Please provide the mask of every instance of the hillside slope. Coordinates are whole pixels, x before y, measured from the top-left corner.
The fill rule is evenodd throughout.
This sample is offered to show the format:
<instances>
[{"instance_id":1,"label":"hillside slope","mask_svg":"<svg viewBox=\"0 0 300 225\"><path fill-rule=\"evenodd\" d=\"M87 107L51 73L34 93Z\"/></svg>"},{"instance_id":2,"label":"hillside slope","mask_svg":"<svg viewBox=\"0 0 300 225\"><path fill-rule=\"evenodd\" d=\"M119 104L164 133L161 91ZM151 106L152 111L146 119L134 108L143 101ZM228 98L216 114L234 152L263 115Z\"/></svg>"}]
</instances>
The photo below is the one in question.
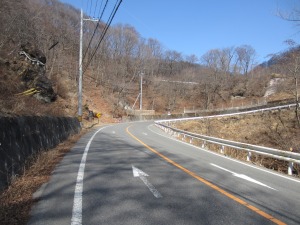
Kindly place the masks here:
<instances>
[{"instance_id":1,"label":"hillside slope","mask_svg":"<svg viewBox=\"0 0 300 225\"><path fill-rule=\"evenodd\" d=\"M250 114L239 115L213 118L209 119L194 120L183 122L174 123L177 128L191 132L220 138L239 142L274 148L282 150L300 153L300 130L295 117L295 108L291 108L292 109L277 110L261 112ZM287 162L273 159L266 157L261 157L255 156L252 161L272 169L286 172L287 168ZM242 159L246 160L247 153L240 151L234 151L226 154ZM300 171L299 166L295 165L298 175Z\"/></svg>"},{"instance_id":2,"label":"hillside slope","mask_svg":"<svg viewBox=\"0 0 300 225\"><path fill-rule=\"evenodd\" d=\"M131 109L139 94L140 83L140 76L143 75L143 109L154 109L157 114L176 113L182 113L185 108L210 109L245 105L264 101L264 95L274 71L283 75L287 71L281 71L277 68L261 66L243 74L243 61L239 54L243 50L252 49L249 45L210 50L199 59L195 56L185 56L174 50L165 49L159 41L152 38L144 39L133 26L120 24L110 27L98 50L94 52L97 45L105 23L100 21L98 28L94 23L85 23L83 31L83 51L84 55L83 66L84 70L83 79L83 101L85 118L87 114L86 107L95 112L99 112L111 118L127 115L126 109ZM77 116L77 96L78 82L80 11L57 0L2 0L0 4L0 30L5 31L0 33L0 114L5 115L18 115L22 114L39 115L59 115ZM44 71L42 75L54 92L55 100L46 102L40 101L41 92L40 85L34 86L25 80L32 74L41 74L37 71L23 71L27 60L20 53L25 45L32 45L35 52L30 55L34 58L41 54L45 62ZM286 89L284 85L277 90L288 90L287 98L294 97L292 90ZM95 30L95 39L90 42ZM288 88L291 79L286 79ZM32 88L37 89L30 92Z\"/></svg>"}]
</instances>

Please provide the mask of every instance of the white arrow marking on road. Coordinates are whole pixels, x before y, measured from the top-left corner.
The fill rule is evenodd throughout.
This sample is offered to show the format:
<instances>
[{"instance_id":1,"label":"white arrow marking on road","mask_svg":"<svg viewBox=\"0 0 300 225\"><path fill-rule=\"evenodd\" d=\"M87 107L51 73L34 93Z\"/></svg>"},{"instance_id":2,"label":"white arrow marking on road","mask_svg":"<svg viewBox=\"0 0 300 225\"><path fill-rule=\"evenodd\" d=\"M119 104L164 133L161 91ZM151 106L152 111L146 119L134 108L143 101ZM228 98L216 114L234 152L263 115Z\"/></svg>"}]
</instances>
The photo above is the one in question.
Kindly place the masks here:
<instances>
[{"instance_id":1,"label":"white arrow marking on road","mask_svg":"<svg viewBox=\"0 0 300 225\"><path fill-rule=\"evenodd\" d=\"M142 133L146 136L147 136L147 133L145 132Z\"/></svg>"},{"instance_id":2,"label":"white arrow marking on road","mask_svg":"<svg viewBox=\"0 0 300 225\"><path fill-rule=\"evenodd\" d=\"M162 196L152 184L148 181L146 177L148 176L150 176L141 170L132 165L133 176L135 177L139 177L149 189L156 198L162 198Z\"/></svg>"},{"instance_id":3,"label":"white arrow marking on road","mask_svg":"<svg viewBox=\"0 0 300 225\"><path fill-rule=\"evenodd\" d=\"M266 185L246 175L242 174L238 174L234 172L219 166L212 163L210 163L211 165L223 170L228 172L231 173L232 173L232 175L242 179L245 179L246 180L257 184L268 188L273 190L277 190L271 187Z\"/></svg>"}]
</instances>

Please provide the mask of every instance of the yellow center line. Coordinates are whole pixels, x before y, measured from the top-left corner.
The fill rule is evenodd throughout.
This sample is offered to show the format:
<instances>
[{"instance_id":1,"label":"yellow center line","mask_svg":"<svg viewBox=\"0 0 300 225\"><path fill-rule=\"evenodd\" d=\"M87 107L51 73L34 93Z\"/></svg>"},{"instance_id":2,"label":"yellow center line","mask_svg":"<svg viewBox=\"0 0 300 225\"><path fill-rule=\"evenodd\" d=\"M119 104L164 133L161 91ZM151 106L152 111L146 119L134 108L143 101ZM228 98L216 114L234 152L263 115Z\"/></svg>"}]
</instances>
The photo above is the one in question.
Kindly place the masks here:
<instances>
[{"instance_id":1,"label":"yellow center line","mask_svg":"<svg viewBox=\"0 0 300 225\"><path fill-rule=\"evenodd\" d=\"M167 157L149 146L143 142L135 136L129 131L130 126L126 128L126 132L134 139L140 143L148 149L162 158L169 163L185 172L199 181L205 184L215 190L226 196L231 199L246 207L265 218L279 225L283 225L287 224L277 219L263 211L253 206L241 199L235 196L215 185L201 177L177 163Z\"/></svg>"}]
</instances>

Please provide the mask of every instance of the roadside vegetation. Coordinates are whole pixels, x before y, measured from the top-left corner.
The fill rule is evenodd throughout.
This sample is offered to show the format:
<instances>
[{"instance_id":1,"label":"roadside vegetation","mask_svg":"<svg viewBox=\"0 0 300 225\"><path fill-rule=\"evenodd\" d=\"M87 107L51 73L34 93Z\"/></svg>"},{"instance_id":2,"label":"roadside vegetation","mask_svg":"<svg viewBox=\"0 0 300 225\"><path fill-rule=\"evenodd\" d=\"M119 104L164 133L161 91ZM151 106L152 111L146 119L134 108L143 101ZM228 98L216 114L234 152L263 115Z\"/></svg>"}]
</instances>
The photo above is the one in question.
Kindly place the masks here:
<instances>
[{"instance_id":1,"label":"roadside vegetation","mask_svg":"<svg viewBox=\"0 0 300 225\"><path fill-rule=\"evenodd\" d=\"M188 121L184 122L177 122L173 125L179 129L199 134L245 143L273 148L288 151L300 153L300 131L297 120L295 118L294 108L289 109L268 111L251 114L238 115L232 116ZM287 162L253 154L251 162L280 172L287 173ZM233 149L225 147L225 155L245 161L247 157L247 152ZM220 153L220 146L211 144L207 146L207 148ZM294 174L299 176L300 169L299 165L294 165Z\"/></svg>"},{"instance_id":2,"label":"roadside vegetation","mask_svg":"<svg viewBox=\"0 0 300 225\"><path fill-rule=\"evenodd\" d=\"M91 52L85 52L94 30L94 24L86 23L84 31L84 56L83 97L83 105L88 105L90 110L112 117L119 117L127 115L126 109L131 109L139 93L139 87L140 75L143 74L143 109L155 109L157 114L174 113L182 113L184 108L208 109L235 105L242 100L244 105L253 102L262 101L274 72L275 65L280 65L283 56L290 58L289 48L287 54L279 53L263 64L258 63L255 49L248 44L211 49L201 56L183 54L174 50L167 49L157 40L152 38L144 39L133 26L120 24L110 27L100 47L93 58L90 58ZM36 114L41 115L59 115L76 116L77 110L77 99L79 36L79 10L55 0L3 0L0 4L0 30L6 31L0 33L0 115ZM37 73L30 70L23 74L25 58L18 53L28 44L33 46L33 54L39 52L45 62L45 77L50 80L56 97L50 104L41 102L35 98L38 94L19 95L30 88L26 79ZM294 76L282 71L277 71L279 75L287 81ZM96 33L101 34L104 24L97 28ZM298 47L294 44L295 53L299 53ZM91 42L92 47L98 43ZM89 67L85 66L91 60Z\"/></svg>"},{"instance_id":3,"label":"roadside vegetation","mask_svg":"<svg viewBox=\"0 0 300 225\"><path fill-rule=\"evenodd\" d=\"M201 56L183 54L175 50L167 49L157 40L153 38L144 39L135 28L129 25L119 24L109 29L100 47L92 59L91 52L85 52L84 65L83 88L84 122L88 120L88 109L102 114L100 123L116 122L118 118L127 116L139 93L140 77L143 73L143 109L154 109L157 115L168 114L182 114L184 108L201 110L258 104L264 102L278 102L288 99L299 104L300 46L292 40L287 40L287 51L274 54L265 63L258 63L255 49L246 43L239 46L217 47L208 51ZM0 116L44 115L57 116L77 116L78 63L79 45L79 10L57 0L0 0ZM267 146L295 152L300 152L300 109L298 105L294 110L275 111L267 113L189 122L177 125L179 128L202 134L253 144ZM30 208L34 203L32 195L42 183L47 182L54 167L81 135L77 135L53 149L33 158L25 169L23 175L14 179L10 187L0 194L0 224L25 224L28 219ZM284 171L286 167L282 162L257 156L253 162L275 170ZM94 25L86 23L84 30L84 52L87 47L94 30ZM281 14L282 18L299 24L299 9L292 14ZM24 51L45 64L46 66L34 65L19 52ZM227 148L227 154L244 160L245 154ZM103 31L104 22L95 30L98 35ZM299 168L296 164L295 169L299 175ZM92 42L91 46L96 46L97 42ZM89 67L84 66L90 61Z\"/></svg>"}]
</instances>

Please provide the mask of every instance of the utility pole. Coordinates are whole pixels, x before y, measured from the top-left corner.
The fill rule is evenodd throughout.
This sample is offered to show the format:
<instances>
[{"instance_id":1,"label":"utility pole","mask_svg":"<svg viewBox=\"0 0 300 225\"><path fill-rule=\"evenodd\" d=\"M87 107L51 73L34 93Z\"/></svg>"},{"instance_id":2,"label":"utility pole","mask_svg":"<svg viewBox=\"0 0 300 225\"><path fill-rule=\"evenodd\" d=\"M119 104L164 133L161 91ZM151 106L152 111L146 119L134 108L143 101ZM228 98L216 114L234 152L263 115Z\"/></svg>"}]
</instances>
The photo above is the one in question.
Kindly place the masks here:
<instances>
[{"instance_id":1,"label":"utility pole","mask_svg":"<svg viewBox=\"0 0 300 225\"><path fill-rule=\"evenodd\" d=\"M89 21L98 22L98 20L94 19L84 19L83 16L83 11L81 8L80 23L80 41L79 58L79 69L78 86L78 118L79 122L82 122L82 77L83 73L82 66L82 57L83 39L83 22L84 20Z\"/></svg>"},{"instance_id":2,"label":"utility pole","mask_svg":"<svg viewBox=\"0 0 300 225\"><path fill-rule=\"evenodd\" d=\"M143 73L141 73L140 76L141 77L140 82L140 110L142 110L142 87L143 77Z\"/></svg>"},{"instance_id":3,"label":"utility pole","mask_svg":"<svg viewBox=\"0 0 300 225\"><path fill-rule=\"evenodd\" d=\"M79 69L78 86L78 118L79 122L82 122L82 53L83 29L83 11L81 8L80 25L80 41L79 58Z\"/></svg>"}]
</instances>

